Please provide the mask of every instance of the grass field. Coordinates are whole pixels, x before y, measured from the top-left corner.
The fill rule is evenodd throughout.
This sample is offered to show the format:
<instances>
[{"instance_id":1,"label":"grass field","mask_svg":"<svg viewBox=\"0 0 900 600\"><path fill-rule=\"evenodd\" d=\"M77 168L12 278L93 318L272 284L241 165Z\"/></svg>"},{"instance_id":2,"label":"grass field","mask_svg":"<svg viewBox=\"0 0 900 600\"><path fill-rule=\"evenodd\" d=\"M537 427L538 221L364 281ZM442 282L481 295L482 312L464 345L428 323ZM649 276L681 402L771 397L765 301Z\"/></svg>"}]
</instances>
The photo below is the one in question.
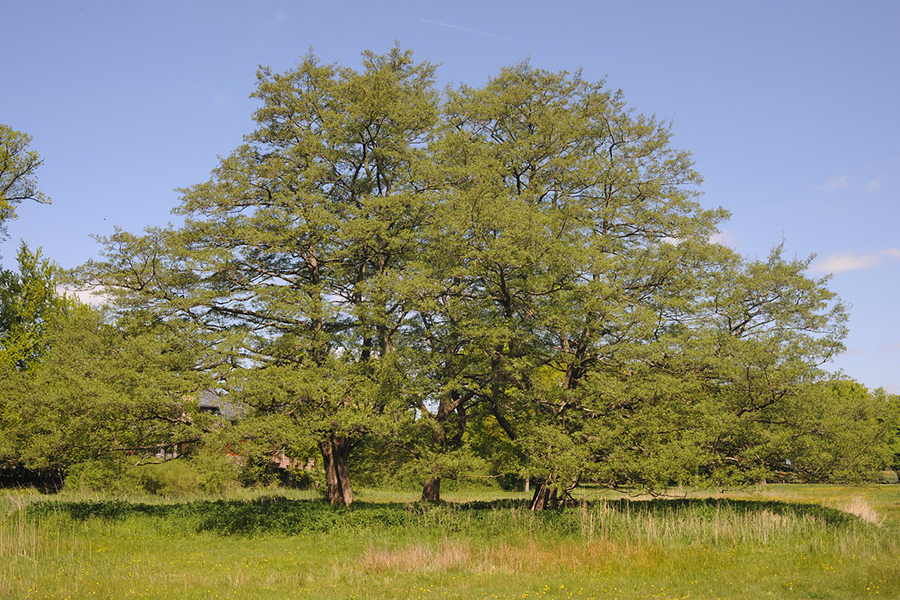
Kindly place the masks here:
<instances>
[{"instance_id":1,"label":"grass field","mask_svg":"<svg viewBox=\"0 0 900 600\"><path fill-rule=\"evenodd\" d=\"M325 599L450 598L507 599L789 599L900 598L900 486L864 487L771 485L720 494L693 492L680 499L632 500L591 489L580 490L585 503L570 510L530 513L523 494L502 494L495 491L447 493L448 503L438 506L417 505L414 493L361 490L358 503L347 509L335 509L305 493L288 493L274 498L255 491L233 499L133 497L125 499L78 496L41 496L28 490L0 494L0 598L31 599L144 598L149 599Z\"/></svg>"}]
</instances>

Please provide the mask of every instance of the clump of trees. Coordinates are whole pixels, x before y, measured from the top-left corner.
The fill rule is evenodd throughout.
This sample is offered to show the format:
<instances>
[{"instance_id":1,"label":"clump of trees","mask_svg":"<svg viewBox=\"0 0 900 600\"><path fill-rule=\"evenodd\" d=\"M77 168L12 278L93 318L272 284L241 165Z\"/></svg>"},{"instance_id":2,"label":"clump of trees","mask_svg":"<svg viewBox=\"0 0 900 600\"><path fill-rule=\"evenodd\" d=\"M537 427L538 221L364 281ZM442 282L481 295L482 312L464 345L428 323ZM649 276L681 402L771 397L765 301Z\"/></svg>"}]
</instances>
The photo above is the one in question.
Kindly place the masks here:
<instances>
[{"instance_id":1,"label":"clump of trees","mask_svg":"<svg viewBox=\"0 0 900 600\"><path fill-rule=\"evenodd\" d=\"M23 242L17 256L18 271L4 268L0 261L0 367L23 369L41 353L43 328L48 316L59 309L60 303L53 286L55 270L52 264L41 256L40 251L31 251ZM0 240L7 237L6 225L16 216L15 208L23 201L49 203L50 199L37 189L36 172L43 161L35 151L29 149L31 137L0 123Z\"/></svg>"},{"instance_id":2,"label":"clump of trees","mask_svg":"<svg viewBox=\"0 0 900 600\"><path fill-rule=\"evenodd\" d=\"M628 108L621 94L576 73L548 72L524 63L504 69L483 86L436 91L434 66L397 47L383 55L365 52L361 70L323 63L311 53L286 73L258 72L256 128L203 182L181 191L180 225L103 237L103 259L83 266L79 277L109 295L112 321L91 324L115 338L90 357L118 361L122 369L97 378L102 415L92 416L111 432L95 449L141 451L180 442L212 440L264 456L320 454L329 502L350 504L353 456L415 474L423 483L423 500L439 501L442 480L485 469L535 482L534 510L555 506L581 481L656 491L674 483L736 485L789 474L811 480L854 477L887 463L895 402L820 369L843 346L846 310L823 280L807 276L808 260L786 258L780 245L764 260L750 260L711 240L728 213L697 203L699 178L688 153L672 147L669 125ZM202 384L216 389L242 412L233 424L205 422L190 402ZM52 352L29 386L54 377Z\"/></svg>"},{"instance_id":3,"label":"clump of trees","mask_svg":"<svg viewBox=\"0 0 900 600\"><path fill-rule=\"evenodd\" d=\"M177 447L199 442L202 431L212 429L208 418L197 413L196 393L207 380L203 363L208 351L176 321L145 317L136 312L110 323L99 312L62 293L63 273L37 250L33 251L23 243L17 253L17 269L0 268L0 481L16 484L37 483L47 487L59 486L72 466L127 456L137 463ZM28 147L32 138L0 124L0 234L5 235L5 224L15 217L15 208L23 201L50 202L37 188L36 171L43 159Z\"/></svg>"}]
</instances>

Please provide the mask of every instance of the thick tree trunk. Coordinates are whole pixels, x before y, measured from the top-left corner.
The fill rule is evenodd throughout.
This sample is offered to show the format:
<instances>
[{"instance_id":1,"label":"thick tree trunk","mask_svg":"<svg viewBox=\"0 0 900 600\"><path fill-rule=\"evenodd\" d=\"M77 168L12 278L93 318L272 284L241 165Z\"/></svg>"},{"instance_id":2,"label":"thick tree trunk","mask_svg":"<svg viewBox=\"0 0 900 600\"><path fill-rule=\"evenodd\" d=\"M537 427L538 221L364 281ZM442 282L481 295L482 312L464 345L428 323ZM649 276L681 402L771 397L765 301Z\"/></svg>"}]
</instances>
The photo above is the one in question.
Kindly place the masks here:
<instances>
[{"instance_id":1,"label":"thick tree trunk","mask_svg":"<svg viewBox=\"0 0 900 600\"><path fill-rule=\"evenodd\" d=\"M349 477L348 460L351 444L345 437L329 434L319 445L322 453L326 479L326 494L330 504L350 505L354 500Z\"/></svg>"},{"instance_id":2,"label":"thick tree trunk","mask_svg":"<svg viewBox=\"0 0 900 600\"><path fill-rule=\"evenodd\" d=\"M558 493L556 487L552 487L546 482L541 482L536 485L534 494L530 506L530 510L535 511L542 511L548 509L555 508L559 505L558 498Z\"/></svg>"},{"instance_id":3,"label":"thick tree trunk","mask_svg":"<svg viewBox=\"0 0 900 600\"><path fill-rule=\"evenodd\" d=\"M432 478L427 478L424 483L422 495L422 501L429 502L440 502L440 489L441 477L434 477Z\"/></svg>"}]
</instances>

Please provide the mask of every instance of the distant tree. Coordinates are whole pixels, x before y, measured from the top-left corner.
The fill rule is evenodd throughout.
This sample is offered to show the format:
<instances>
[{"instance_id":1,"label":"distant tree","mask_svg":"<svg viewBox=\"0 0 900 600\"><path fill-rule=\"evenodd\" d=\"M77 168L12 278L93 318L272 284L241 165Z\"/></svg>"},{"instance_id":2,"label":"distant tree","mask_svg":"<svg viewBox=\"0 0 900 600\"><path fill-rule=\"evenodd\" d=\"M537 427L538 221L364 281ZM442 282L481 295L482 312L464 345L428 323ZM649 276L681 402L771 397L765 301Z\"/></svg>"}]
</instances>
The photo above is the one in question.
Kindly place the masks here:
<instances>
[{"instance_id":1,"label":"distant tree","mask_svg":"<svg viewBox=\"0 0 900 600\"><path fill-rule=\"evenodd\" d=\"M44 345L43 336L49 316L63 308L64 303L57 289L57 269L46 259L42 257L40 249L32 252L23 241L17 255L18 271L0 267L0 367L12 367L23 369L40 356ZM0 240L6 238L6 226L9 220L15 218L15 207L26 199L49 204L49 199L36 187L36 170L44 162L36 152L28 149L32 137L0 123Z\"/></svg>"},{"instance_id":2,"label":"distant tree","mask_svg":"<svg viewBox=\"0 0 900 600\"><path fill-rule=\"evenodd\" d=\"M706 442L710 461L699 471L711 481L720 485L744 483L765 478L784 461L784 437L792 439L809 433L799 417L804 414L814 419L830 405L827 398L808 397L810 386L819 386L826 376L821 367L842 350L847 318L846 308L827 287L827 278L813 279L806 275L810 260L784 259L782 246L776 246L766 260L741 261L720 273L704 310L704 326L692 346L691 360L700 367L705 395L704 415L713 435Z\"/></svg>"},{"instance_id":3,"label":"distant tree","mask_svg":"<svg viewBox=\"0 0 900 600\"><path fill-rule=\"evenodd\" d=\"M874 473L891 467L899 420L896 406L882 391L871 392L860 383L842 377L831 377L807 386L800 390L792 400L793 405L783 419L790 424L789 428L775 428L769 435L775 438L777 451L772 453L773 461L772 470L790 479L811 482L858 483L870 480Z\"/></svg>"},{"instance_id":4,"label":"distant tree","mask_svg":"<svg viewBox=\"0 0 900 600\"><path fill-rule=\"evenodd\" d=\"M41 250L31 252L23 241L18 254L18 270L0 269L0 367L24 370L41 358L47 346L46 333L50 320L59 313L65 310L68 304L57 289L57 268L41 255Z\"/></svg>"},{"instance_id":5,"label":"distant tree","mask_svg":"<svg viewBox=\"0 0 900 600\"><path fill-rule=\"evenodd\" d=\"M596 369L586 377L582 393L593 414L580 436L590 441L581 445L590 454L584 468L588 478L613 486L639 487L653 492L678 483L698 485L741 485L766 479L781 470L789 452L786 441L811 434L803 418L815 419L827 403L810 397L807 391L826 377L820 366L841 349L846 314L822 280L809 279L804 273L809 261L784 259L778 247L766 261L746 261L735 256L709 265L707 281L680 311L669 312L670 322L659 316L660 333L627 350L620 367Z\"/></svg>"},{"instance_id":6,"label":"distant tree","mask_svg":"<svg viewBox=\"0 0 900 600\"><path fill-rule=\"evenodd\" d=\"M0 462L21 465L29 469L66 471L74 465L94 460L117 459L138 463L158 460L159 456L171 455L200 440L200 432L209 428L208 417L199 413L197 402L198 391L206 384L196 363L206 354L186 329L170 323L145 323L131 330L106 323L99 312L85 305L73 305L67 311L48 322L45 338L46 347L39 363L26 370L7 369L0 378Z\"/></svg>"},{"instance_id":7,"label":"distant tree","mask_svg":"<svg viewBox=\"0 0 900 600\"><path fill-rule=\"evenodd\" d=\"M0 124L0 236L5 236L6 231L5 226L8 220L15 217L15 207L24 200L32 200L43 203L48 203L50 199L37 189L36 180L36 171L44 161L35 151L27 149L33 138L27 134L19 132L4 124Z\"/></svg>"}]
</instances>

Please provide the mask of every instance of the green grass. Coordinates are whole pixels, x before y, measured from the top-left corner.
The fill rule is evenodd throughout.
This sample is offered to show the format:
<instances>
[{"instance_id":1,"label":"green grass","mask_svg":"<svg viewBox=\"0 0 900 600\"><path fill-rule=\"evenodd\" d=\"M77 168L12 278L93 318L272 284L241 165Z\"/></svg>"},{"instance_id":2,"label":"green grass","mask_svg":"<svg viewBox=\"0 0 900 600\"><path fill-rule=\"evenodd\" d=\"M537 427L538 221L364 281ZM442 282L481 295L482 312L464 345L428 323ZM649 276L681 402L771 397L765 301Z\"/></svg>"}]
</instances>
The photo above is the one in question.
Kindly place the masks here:
<instances>
[{"instance_id":1,"label":"green grass","mask_svg":"<svg viewBox=\"0 0 900 600\"><path fill-rule=\"evenodd\" d=\"M28 491L0 494L0 598L31 599L141 598L154 599L368 599L411 598L546 599L746 599L767 598L788 599L900 598L900 486L863 487L771 485L727 494L691 493L689 498L632 501L596 490L583 491L592 500L577 508L537 514L528 511L523 494L507 494L498 502L496 492L452 492L447 498L468 503L429 506L413 503L415 493L361 490L358 503L347 509L334 508L297 491L275 499L256 491L226 500L204 497L186 499L147 497L109 499L96 496L41 496ZM836 509L841 506L875 507L877 525Z\"/></svg>"}]
</instances>

